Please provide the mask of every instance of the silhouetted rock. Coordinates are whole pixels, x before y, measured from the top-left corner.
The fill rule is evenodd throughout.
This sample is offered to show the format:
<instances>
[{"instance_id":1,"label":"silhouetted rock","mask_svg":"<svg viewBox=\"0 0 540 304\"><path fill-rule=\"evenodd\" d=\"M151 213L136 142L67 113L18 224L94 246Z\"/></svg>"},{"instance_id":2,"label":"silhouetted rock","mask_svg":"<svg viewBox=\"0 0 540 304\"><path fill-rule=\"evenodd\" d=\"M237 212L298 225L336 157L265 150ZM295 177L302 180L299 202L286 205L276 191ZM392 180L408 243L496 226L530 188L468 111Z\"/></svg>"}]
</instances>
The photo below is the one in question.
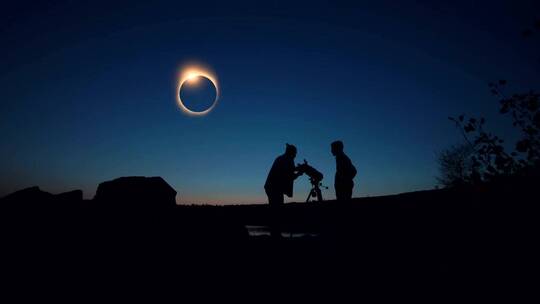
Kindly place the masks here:
<instances>
[{"instance_id":1,"label":"silhouetted rock","mask_svg":"<svg viewBox=\"0 0 540 304\"><path fill-rule=\"evenodd\" d=\"M148 177L134 176L132 177L122 177L101 183L98 187L94 200L99 203L107 203L109 206L133 208L139 207L150 208L155 208L172 207L176 205L176 191L160 177Z\"/></svg>"},{"instance_id":2,"label":"silhouetted rock","mask_svg":"<svg viewBox=\"0 0 540 304\"><path fill-rule=\"evenodd\" d=\"M81 203L83 199L83 194L82 190L75 190L54 195L48 192L43 191L37 186L26 188L10 194L1 199L2 203L9 206L17 207L32 206L32 208L39 207L44 208L57 206L59 203L72 204Z\"/></svg>"},{"instance_id":3,"label":"silhouetted rock","mask_svg":"<svg viewBox=\"0 0 540 304\"><path fill-rule=\"evenodd\" d=\"M49 203L53 200L54 196L50 193L43 191L37 186L27 188L23 189L10 194L2 198L2 203L7 204L36 204Z\"/></svg>"},{"instance_id":4,"label":"silhouetted rock","mask_svg":"<svg viewBox=\"0 0 540 304\"><path fill-rule=\"evenodd\" d=\"M54 196L55 201L65 203L78 203L82 202L83 198L83 194L82 190L75 190L71 191L65 192L55 195Z\"/></svg>"}]
</instances>

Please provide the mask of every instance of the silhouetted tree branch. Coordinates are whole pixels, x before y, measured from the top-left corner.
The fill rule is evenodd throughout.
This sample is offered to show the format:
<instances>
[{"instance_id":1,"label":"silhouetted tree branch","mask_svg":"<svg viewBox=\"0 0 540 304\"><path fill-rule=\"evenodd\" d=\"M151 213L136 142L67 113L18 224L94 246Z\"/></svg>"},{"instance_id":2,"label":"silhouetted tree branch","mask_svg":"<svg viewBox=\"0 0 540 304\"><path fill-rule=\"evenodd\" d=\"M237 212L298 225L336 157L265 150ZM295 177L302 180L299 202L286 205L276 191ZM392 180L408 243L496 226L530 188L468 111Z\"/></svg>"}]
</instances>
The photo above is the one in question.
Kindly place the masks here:
<instances>
[{"instance_id":1,"label":"silhouetted tree branch","mask_svg":"<svg viewBox=\"0 0 540 304\"><path fill-rule=\"evenodd\" d=\"M511 117L513 126L519 129L521 135L515 144L514 151L508 154L503 146L504 140L493 134L484 130L485 118L478 119L473 117L466 119L463 114L456 118L450 117L462 135L468 147L465 149L464 145L451 147L440 154L438 159L440 175L438 179L440 183L446 186L454 186L460 183L472 183L489 181L502 176L526 175L532 172L536 177L540 168L540 95L533 90L524 93L508 94L504 92L507 84L507 80L499 80L488 84L492 94L500 98L500 113ZM527 29L522 34L528 37L540 31L540 20L534 24L534 29Z\"/></svg>"}]
</instances>

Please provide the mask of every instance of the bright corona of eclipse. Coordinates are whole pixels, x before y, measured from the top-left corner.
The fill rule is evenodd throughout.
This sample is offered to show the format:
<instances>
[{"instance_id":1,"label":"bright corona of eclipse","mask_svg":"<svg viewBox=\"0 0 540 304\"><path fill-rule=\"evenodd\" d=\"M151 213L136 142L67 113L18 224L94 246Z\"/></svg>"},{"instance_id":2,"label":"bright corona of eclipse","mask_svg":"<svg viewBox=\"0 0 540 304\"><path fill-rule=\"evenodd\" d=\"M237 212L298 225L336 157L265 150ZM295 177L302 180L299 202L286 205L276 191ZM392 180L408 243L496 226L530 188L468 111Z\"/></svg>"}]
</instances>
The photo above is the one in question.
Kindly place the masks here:
<instances>
[{"instance_id":1,"label":"bright corona of eclipse","mask_svg":"<svg viewBox=\"0 0 540 304\"><path fill-rule=\"evenodd\" d=\"M218 83L216 75L208 68L198 65L191 65L182 69L179 76L177 90L176 94L177 102L182 111L187 114L193 116L203 116L209 113L216 105L219 98L220 92ZM202 111L198 111L188 108L185 103L182 99L181 94L183 87L189 85L197 85L199 81L204 78L211 82L215 90L215 97L212 103L209 107Z\"/></svg>"}]
</instances>

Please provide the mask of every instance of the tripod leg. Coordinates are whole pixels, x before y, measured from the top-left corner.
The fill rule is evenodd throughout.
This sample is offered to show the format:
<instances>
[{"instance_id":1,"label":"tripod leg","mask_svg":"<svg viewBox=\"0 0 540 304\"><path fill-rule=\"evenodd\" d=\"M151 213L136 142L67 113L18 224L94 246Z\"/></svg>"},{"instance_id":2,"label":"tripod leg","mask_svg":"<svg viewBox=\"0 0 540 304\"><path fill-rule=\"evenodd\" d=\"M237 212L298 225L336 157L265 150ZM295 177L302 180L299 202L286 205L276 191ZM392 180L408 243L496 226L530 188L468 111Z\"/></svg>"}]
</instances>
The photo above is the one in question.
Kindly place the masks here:
<instances>
[{"instance_id":1,"label":"tripod leg","mask_svg":"<svg viewBox=\"0 0 540 304\"><path fill-rule=\"evenodd\" d=\"M309 192L307 198L305 202L308 203L310 200L310 198L312 194L313 190L309 190L311 191Z\"/></svg>"},{"instance_id":2,"label":"tripod leg","mask_svg":"<svg viewBox=\"0 0 540 304\"><path fill-rule=\"evenodd\" d=\"M323 201L321 189L318 187L315 189L318 201L321 202Z\"/></svg>"}]
</instances>

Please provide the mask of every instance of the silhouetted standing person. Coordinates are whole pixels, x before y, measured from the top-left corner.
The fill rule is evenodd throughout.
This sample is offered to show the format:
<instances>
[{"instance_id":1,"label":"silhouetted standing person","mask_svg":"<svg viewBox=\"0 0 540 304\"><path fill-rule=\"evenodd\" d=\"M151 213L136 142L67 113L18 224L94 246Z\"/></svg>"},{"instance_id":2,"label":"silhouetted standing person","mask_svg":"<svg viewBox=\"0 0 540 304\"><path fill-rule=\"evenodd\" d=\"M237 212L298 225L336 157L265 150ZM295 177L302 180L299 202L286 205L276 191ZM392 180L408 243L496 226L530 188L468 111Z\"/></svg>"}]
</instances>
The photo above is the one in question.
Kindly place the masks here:
<instances>
[{"instance_id":1,"label":"silhouetted standing person","mask_svg":"<svg viewBox=\"0 0 540 304\"><path fill-rule=\"evenodd\" d=\"M270 170L264 187L269 201L271 213L271 232L273 237L280 237L281 233L279 226L279 215L281 207L284 203L284 194L291 198L293 194L293 186L294 180L300 175L295 172L295 165L294 161L297 151L296 147L292 145L286 144L286 152L276 158Z\"/></svg>"},{"instance_id":2,"label":"silhouetted standing person","mask_svg":"<svg viewBox=\"0 0 540 304\"><path fill-rule=\"evenodd\" d=\"M335 187L336 199L340 201L348 201L351 199L354 185L353 179L356 175L357 172L356 169L347 155L343 151L344 147L343 142L338 140L339 141L334 141L331 145L331 153L335 156L336 160L336 168L335 181L334 185Z\"/></svg>"}]
</instances>

